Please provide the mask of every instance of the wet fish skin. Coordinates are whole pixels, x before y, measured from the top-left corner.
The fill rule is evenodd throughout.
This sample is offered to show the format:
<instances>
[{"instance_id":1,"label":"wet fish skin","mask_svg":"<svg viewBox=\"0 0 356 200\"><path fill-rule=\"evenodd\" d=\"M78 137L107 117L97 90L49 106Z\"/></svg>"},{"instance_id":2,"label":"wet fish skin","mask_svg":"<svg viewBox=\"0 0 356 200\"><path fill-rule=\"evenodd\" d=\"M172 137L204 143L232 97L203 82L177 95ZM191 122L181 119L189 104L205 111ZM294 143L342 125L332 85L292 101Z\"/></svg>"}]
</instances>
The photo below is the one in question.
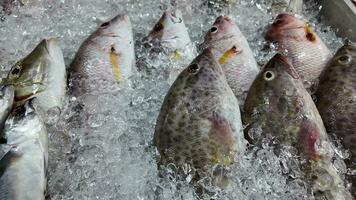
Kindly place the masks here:
<instances>
[{"instance_id":1,"label":"wet fish skin","mask_svg":"<svg viewBox=\"0 0 356 200\"><path fill-rule=\"evenodd\" d=\"M295 69L289 64L287 58L281 54L276 54L261 71L252 85L247 97L244 107L243 122L246 126L245 135L253 144L260 145L265 138L269 138L273 140L277 150L285 146L292 146L297 148L300 156L307 161L303 166L304 171L306 175L305 180L311 184L311 188L317 199L350 199L350 195L344 187L343 182L333 167L331 160L334 154L333 146L329 140L321 118L317 109L311 97L305 89L301 80Z\"/></svg>"},{"instance_id":2,"label":"wet fish skin","mask_svg":"<svg viewBox=\"0 0 356 200\"><path fill-rule=\"evenodd\" d=\"M47 180L46 175L48 159L48 137L45 125L40 114L30 105L25 105L24 107L16 111L12 112L6 122L4 133L7 143L0 146L1 149L6 149L11 148L7 151L1 151L6 153L5 155L1 155L0 166L0 199L5 200L14 200L33 199L44 200L45 196Z\"/></svg>"},{"instance_id":3,"label":"wet fish skin","mask_svg":"<svg viewBox=\"0 0 356 200\"><path fill-rule=\"evenodd\" d=\"M22 104L29 99L36 97L36 101L45 111L54 107L61 107L66 93L66 72L63 55L61 49L60 49L58 40L54 38L42 40L35 48L32 52L23 59L17 62L11 69L7 77L2 83L6 85L13 85L15 89L15 101L17 105Z\"/></svg>"},{"instance_id":4,"label":"wet fish skin","mask_svg":"<svg viewBox=\"0 0 356 200\"><path fill-rule=\"evenodd\" d=\"M129 17L123 14L119 14L110 20L105 22L84 41L80 47L71 65L71 78L72 84L71 88L72 92L75 96L80 96L84 94L96 94L105 91L109 91L118 87L118 85L126 84L129 78L133 73L135 66L135 59L133 35L131 23Z\"/></svg>"},{"instance_id":5,"label":"wet fish skin","mask_svg":"<svg viewBox=\"0 0 356 200\"><path fill-rule=\"evenodd\" d=\"M178 51L183 52L191 45L191 41L186 27L183 18L181 11L178 8L173 10L168 10L164 12L159 20L155 25L146 38L147 42L153 43L157 43L161 46L169 51Z\"/></svg>"},{"instance_id":6,"label":"wet fish skin","mask_svg":"<svg viewBox=\"0 0 356 200\"><path fill-rule=\"evenodd\" d=\"M209 49L205 49L185 70L183 70L171 87L165 98L159 115L157 121L154 136L154 143L159 153L159 160L160 164L167 165L172 163L181 168L187 164L192 167L206 172L210 172L213 166L227 166L233 163L235 155L243 152L245 148L245 141L243 137L241 120L238 102L232 91L228 85L220 65L215 61Z\"/></svg>"},{"instance_id":7,"label":"wet fish skin","mask_svg":"<svg viewBox=\"0 0 356 200\"><path fill-rule=\"evenodd\" d=\"M317 92L316 93L316 104L318 109L325 124L326 129L329 134L334 134L340 138L344 147L350 151L350 157L346 161L347 166L355 170L356 168L356 46L352 44L346 44L340 48L328 64L321 76ZM356 195L356 176L349 175L349 177L352 184L352 193Z\"/></svg>"},{"instance_id":8,"label":"wet fish skin","mask_svg":"<svg viewBox=\"0 0 356 200\"><path fill-rule=\"evenodd\" d=\"M13 105L14 97L14 90L13 86L9 85L11 86L3 86L3 88L1 88L0 95L0 132L1 130L0 136L2 135L5 122L7 118L11 111Z\"/></svg>"},{"instance_id":9,"label":"wet fish skin","mask_svg":"<svg viewBox=\"0 0 356 200\"><path fill-rule=\"evenodd\" d=\"M328 48L313 30L303 21L290 14L282 13L277 16L273 24L269 28L266 34L266 40L276 45L278 52L287 56L289 61L294 67L304 82L305 87L308 89L317 84L317 81L322 71L331 57L331 54Z\"/></svg>"},{"instance_id":10,"label":"wet fish skin","mask_svg":"<svg viewBox=\"0 0 356 200\"><path fill-rule=\"evenodd\" d=\"M259 72L259 68L255 59L252 51L246 39L233 20L226 16L219 16L215 21L210 29L205 35L203 44L201 46L204 48L210 48L213 53L214 57L221 65L225 73L229 85L238 99L241 106L242 107L249 89L253 81Z\"/></svg>"}]
</instances>

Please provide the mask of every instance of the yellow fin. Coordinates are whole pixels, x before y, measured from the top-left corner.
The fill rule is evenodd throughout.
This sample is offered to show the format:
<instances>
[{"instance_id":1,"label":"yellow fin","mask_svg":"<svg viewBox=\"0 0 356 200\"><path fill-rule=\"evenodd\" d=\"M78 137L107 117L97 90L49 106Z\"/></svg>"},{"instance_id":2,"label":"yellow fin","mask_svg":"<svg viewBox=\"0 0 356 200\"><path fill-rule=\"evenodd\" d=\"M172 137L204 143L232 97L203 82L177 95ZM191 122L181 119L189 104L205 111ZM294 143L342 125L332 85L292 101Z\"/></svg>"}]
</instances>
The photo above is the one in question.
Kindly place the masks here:
<instances>
[{"instance_id":1,"label":"yellow fin","mask_svg":"<svg viewBox=\"0 0 356 200\"><path fill-rule=\"evenodd\" d=\"M120 81L118 59L118 55L113 45L110 50L110 61L112 68L113 74L116 81Z\"/></svg>"},{"instance_id":2,"label":"yellow fin","mask_svg":"<svg viewBox=\"0 0 356 200\"><path fill-rule=\"evenodd\" d=\"M306 38L310 41L312 42L316 40L316 37L314 32L310 26L309 26L307 22L305 22L304 29L306 34Z\"/></svg>"},{"instance_id":3,"label":"yellow fin","mask_svg":"<svg viewBox=\"0 0 356 200\"><path fill-rule=\"evenodd\" d=\"M234 55L241 53L242 51L237 50L237 48L234 44L234 46L225 52L219 59L219 64L223 64L227 62L227 60L233 56Z\"/></svg>"},{"instance_id":4,"label":"yellow fin","mask_svg":"<svg viewBox=\"0 0 356 200\"><path fill-rule=\"evenodd\" d=\"M172 55L172 57L174 60L178 60L181 56L181 53L177 50L175 50Z\"/></svg>"}]
</instances>

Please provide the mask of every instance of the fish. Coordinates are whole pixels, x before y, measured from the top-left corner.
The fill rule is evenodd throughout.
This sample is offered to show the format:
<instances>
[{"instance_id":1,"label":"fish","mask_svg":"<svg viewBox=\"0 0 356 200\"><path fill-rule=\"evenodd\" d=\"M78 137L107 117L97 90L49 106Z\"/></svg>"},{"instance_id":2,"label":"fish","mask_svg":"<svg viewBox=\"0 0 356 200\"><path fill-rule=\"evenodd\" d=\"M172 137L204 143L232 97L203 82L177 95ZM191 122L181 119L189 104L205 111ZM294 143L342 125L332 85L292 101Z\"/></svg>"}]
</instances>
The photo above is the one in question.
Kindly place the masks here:
<instances>
[{"instance_id":1,"label":"fish","mask_svg":"<svg viewBox=\"0 0 356 200\"><path fill-rule=\"evenodd\" d=\"M201 45L202 48L209 48L213 53L214 57L222 67L224 71L229 85L238 99L242 109L248 91L252 83L259 71L259 67L255 59L252 51L246 39L233 20L226 16L219 16L215 21L210 29L206 34L204 38L204 42Z\"/></svg>"},{"instance_id":2,"label":"fish","mask_svg":"<svg viewBox=\"0 0 356 200\"><path fill-rule=\"evenodd\" d=\"M343 146L350 152L350 156L345 161L348 167L352 170L356 170L356 92L356 44L347 43L339 49L330 61L321 76L318 88L315 94L316 98L316 105L325 124L326 129L329 134L335 134L340 139ZM354 195L356 194L356 175L350 175L349 179L352 184L351 190Z\"/></svg>"},{"instance_id":3,"label":"fish","mask_svg":"<svg viewBox=\"0 0 356 200\"><path fill-rule=\"evenodd\" d=\"M315 85L317 85L318 79L322 71L331 57L331 52L325 44L306 22L303 21L290 14L284 13L278 15L273 23L268 30L265 37L267 41L277 46L277 51L286 56L304 82L305 87L312 92L315 92Z\"/></svg>"},{"instance_id":4,"label":"fish","mask_svg":"<svg viewBox=\"0 0 356 200\"><path fill-rule=\"evenodd\" d=\"M285 12L295 14L302 15L303 1L304 0L268 0L266 3L270 8L272 15L277 15Z\"/></svg>"},{"instance_id":5,"label":"fish","mask_svg":"<svg viewBox=\"0 0 356 200\"><path fill-rule=\"evenodd\" d=\"M4 132L6 143L0 145L2 155L0 155L0 199L5 200L14 200L33 199L44 200L46 191L47 181L48 151L48 137L46 127L43 121L41 112L32 103L28 102L26 104L16 108L9 116L7 120L6 120Z\"/></svg>"},{"instance_id":6,"label":"fish","mask_svg":"<svg viewBox=\"0 0 356 200\"><path fill-rule=\"evenodd\" d=\"M128 15L120 14L110 20L101 24L81 45L70 67L71 94L78 97L83 95L90 94L96 95L97 94L114 90L129 83L129 79L133 75L135 68L135 56L132 26Z\"/></svg>"},{"instance_id":7,"label":"fish","mask_svg":"<svg viewBox=\"0 0 356 200\"><path fill-rule=\"evenodd\" d=\"M184 57L184 56L189 58L193 56L192 42L191 42L189 34L186 26L185 25L181 11L178 9L171 9L173 10L168 10L163 13L159 20L154 26L145 39L146 44L152 44L153 46L157 46L161 48L174 58L176 59L180 57Z\"/></svg>"},{"instance_id":8,"label":"fish","mask_svg":"<svg viewBox=\"0 0 356 200\"><path fill-rule=\"evenodd\" d=\"M59 41L55 38L43 39L35 48L33 51L24 58L18 61L10 70L6 78L2 82L3 85L12 85L15 90L15 95L14 100L16 105L20 105L32 98L36 98L35 102L45 111L55 107L61 107L65 98L66 90L66 70L63 55L59 45Z\"/></svg>"},{"instance_id":9,"label":"fish","mask_svg":"<svg viewBox=\"0 0 356 200\"><path fill-rule=\"evenodd\" d=\"M171 87L164 99L156 124L154 135L154 145L159 153L158 160L159 165L166 166L173 164L183 172L187 167L202 172L194 174L196 178L203 176L202 173L214 177L214 183L219 186L223 184L220 180L221 176L214 175L214 169L224 169L234 163L234 157L244 152L246 146L246 142L243 136L242 126L240 112L237 99L228 85L225 77L220 65L216 62L210 50L206 49L192 61L190 65L181 72ZM217 170L219 175L222 170Z\"/></svg>"},{"instance_id":10,"label":"fish","mask_svg":"<svg viewBox=\"0 0 356 200\"><path fill-rule=\"evenodd\" d=\"M310 95L304 87L300 77L288 60L284 55L277 53L265 66L256 78L251 87L244 105L244 111L242 115L243 122L246 127L244 130L245 136L249 142L255 145L263 145L266 139L270 140L276 151L283 151L283 147L293 147L297 149L298 154L301 158L303 163L302 168L305 174L303 178L310 185L311 193L318 199L351 199L350 194L344 186L344 183L332 165L332 158L334 154L334 147L327 134L322 120L318 111Z\"/></svg>"},{"instance_id":11,"label":"fish","mask_svg":"<svg viewBox=\"0 0 356 200\"><path fill-rule=\"evenodd\" d=\"M12 109L14 98L14 90L13 86L9 85L11 86L4 86L1 88L0 95L0 136L2 132L5 124L5 122Z\"/></svg>"}]
</instances>

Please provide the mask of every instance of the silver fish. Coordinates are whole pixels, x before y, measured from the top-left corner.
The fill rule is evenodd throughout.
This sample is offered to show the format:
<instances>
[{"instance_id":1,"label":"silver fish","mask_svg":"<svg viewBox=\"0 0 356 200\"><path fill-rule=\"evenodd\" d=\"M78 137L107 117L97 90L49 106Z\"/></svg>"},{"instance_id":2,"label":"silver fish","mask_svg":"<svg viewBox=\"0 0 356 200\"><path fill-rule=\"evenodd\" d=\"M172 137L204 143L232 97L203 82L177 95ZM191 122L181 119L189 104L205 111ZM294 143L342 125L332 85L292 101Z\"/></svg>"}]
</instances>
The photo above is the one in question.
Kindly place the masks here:
<instances>
[{"instance_id":1,"label":"silver fish","mask_svg":"<svg viewBox=\"0 0 356 200\"><path fill-rule=\"evenodd\" d=\"M23 59L17 62L11 69L7 77L3 80L3 84L8 85L13 85L15 89L15 100L16 104L21 104L29 99L36 97L36 101L42 109L47 110L54 107L60 107L62 106L66 91L66 72L63 55L56 38L42 40L30 54Z\"/></svg>"},{"instance_id":2,"label":"silver fish","mask_svg":"<svg viewBox=\"0 0 356 200\"><path fill-rule=\"evenodd\" d=\"M6 122L4 133L5 134L6 144L1 144L0 146L2 155L0 155L0 200L20 200L29 199L44 200L45 196L47 181L46 174L48 159L48 138L45 125L40 115L32 105L27 104L12 112Z\"/></svg>"},{"instance_id":3,"label":"silver fish","mask_svg":"<svg viewBox=\"0 0 356 200\"><path fill-rule=\"evenodd\" d=\"M0 135L2 135L2 133L4 126L6 120L12 108L14 99L14 88L11 86L5 86L1 89L0 94L0 131L1 131Z\"/></svg>"}]
</instances>

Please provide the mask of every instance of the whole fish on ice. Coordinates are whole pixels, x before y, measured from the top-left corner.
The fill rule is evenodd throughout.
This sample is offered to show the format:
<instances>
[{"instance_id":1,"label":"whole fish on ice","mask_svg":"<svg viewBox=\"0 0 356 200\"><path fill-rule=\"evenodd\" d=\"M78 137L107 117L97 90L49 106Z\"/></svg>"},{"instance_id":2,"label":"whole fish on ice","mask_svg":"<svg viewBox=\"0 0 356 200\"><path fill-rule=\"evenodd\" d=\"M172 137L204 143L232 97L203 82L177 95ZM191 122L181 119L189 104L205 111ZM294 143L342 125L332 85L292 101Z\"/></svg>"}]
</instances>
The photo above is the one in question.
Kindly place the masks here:
<instances>
[{"instance_id":1,"label":"whole fish on ice","mask_svg":"<svg viewBox=\"0 0 356 200\"><path fill-rule=\"evenodd\" d=\"M332 200L351 199L349 192L344 188L344 183L332 165L332 158L334 154L334 149L329 139L318 111L311 97L305 88L299 76L296 71L288 62L286 57L280 54L276 54L261 71L253 83L249 92L244 106L243 121L246 126L245 131L245 136L253 143L260 145L266 138L271 140L278 150L286 146L291 146L297 149L298 153L305 162L302 166L305 175L305 179L310 185L311 193L318 199L327 199Z\"/></svg>"},{"instance_id":2,"label":"whole fish on ice","mask_svg":"<svg viewBox=\"0 0 356 200\"><path fill-rule=\"evenodd\" d=\"M181 11L179 9L169 10L164 12L159 20L150 32L146 39L146 42L150 43L154 46L158 46L158 47L163 49L170 56L175 59L179 59L182 57L186 57L187 61L188 60L192 59L194 55L193 52L194 51L187 29L185 25Z\"/></svg>"},{"instance_id":3,"label":"whole fish on ice","mask_svg":"<svg viewBox=\"0 0 356 200\"><path fill-rule=\"evenodd\" d=\"M154 143L159 153L159 160L160 164L167 165L171 163L181 169L188 165L192 168L208 173L216 169L221 169L232 164L236 154L241 154L245 148L245 141L243 137L239 106L236 98L228 85L221 67L215 60L209 49L206 49L180 74L171 87L163 102L157 121L154 136Z\"/></svg>"},{"instance_id":4,"label":"whole fish on ice","mask_svg":"<svg viewBox=\"0 0 356 200\"><path fill-rule=\"evenodd\" d=\"M0 159L0 200L22 200L29 199L44 200L45 196L47 181L48 146L48 138L45 125L38 111L29 103L14 110L6 121L5 128L2 137L6 140L6 144L0 144L1 152Z\"/></svg>"},{"instance_id":5,"label":"whole fish on ice","mask_svg":"<svg viewBox=\"0 0 356 200\"><path fill-rule=\"evenodd\" d=\"M87 94L98 94L104 92L108 92L117 89L119 85L127 84L135 69L135 59L133 35L131 23L129 17L126 15L120 14L109 21L105 22L84 41L80 47L71 65L71 79L72 83L71 88L72 92L75 96L79 96Z\"/></svg>"},{"instance_id":6,"label":"whole fish on ice","mask_svg":"<svg viewBox=\"0 0 356 200\"><path fill-rule=\"evenodd\" d=\"M20 104L36 96L35 101L40 107L46 111L51 108L56 107L60 107L62 106L66 91L66 72L63 55L57 39L53 38L42 40L30 54L16 63L11 69L7 77L2 82L3 85L12 85L15 90L15 95L14 99L17 106Z\"/></svg>"},{"instance_id":7,"label":"whole fish on ice","mask_svg":"<svg viewBox=\"0 0 356 200\"><path fill-rule=\"evenodd\" d=\"M304 82L305 87L309 89L312 86L316 84L321 72L325 67L331 56L329 49L313 30L310 27L307 23L290 14L283 13L283 14L278 15L273 23L269 28L266 35L266 39L270 42L274 43L277 47L277 49L281 54L285 55L296 70L301 78Z\"/></svg>"},{"instance_id":8,"label":"whole fish on ice","mask_svg":"<svg viewBox=\"0 0 356 200\"><path fill-rule=\"evenodd\" d=\"M221 66L227 79L229 85L238 99L240 104L242 107L249 89L253 81L259 72L259 68L256 62L252 51L246 39L233 20L225 16L219 16L205 36L202 46L204 48L210 48L214 56Z\"/></svg>"},{"instance_id":9,"label":"whole fish on ice","mask_svg":"<svg viewBox=\"0 0 356 200\"><path fill-rule=\"evenodd\" d=\"M325 124L326 129L329 134L334 134L339 137L344 147L350 151L350 157L346 159L346 163L351 170L356 170L356 46L352 44L346 44L340 48L332 59L328 64L321 76L317 92L316 93L316 104L318 109ZM356 196L356 175L350 175L349 177L352 184L352 193Z\"/></svg>"}]
</instances>

